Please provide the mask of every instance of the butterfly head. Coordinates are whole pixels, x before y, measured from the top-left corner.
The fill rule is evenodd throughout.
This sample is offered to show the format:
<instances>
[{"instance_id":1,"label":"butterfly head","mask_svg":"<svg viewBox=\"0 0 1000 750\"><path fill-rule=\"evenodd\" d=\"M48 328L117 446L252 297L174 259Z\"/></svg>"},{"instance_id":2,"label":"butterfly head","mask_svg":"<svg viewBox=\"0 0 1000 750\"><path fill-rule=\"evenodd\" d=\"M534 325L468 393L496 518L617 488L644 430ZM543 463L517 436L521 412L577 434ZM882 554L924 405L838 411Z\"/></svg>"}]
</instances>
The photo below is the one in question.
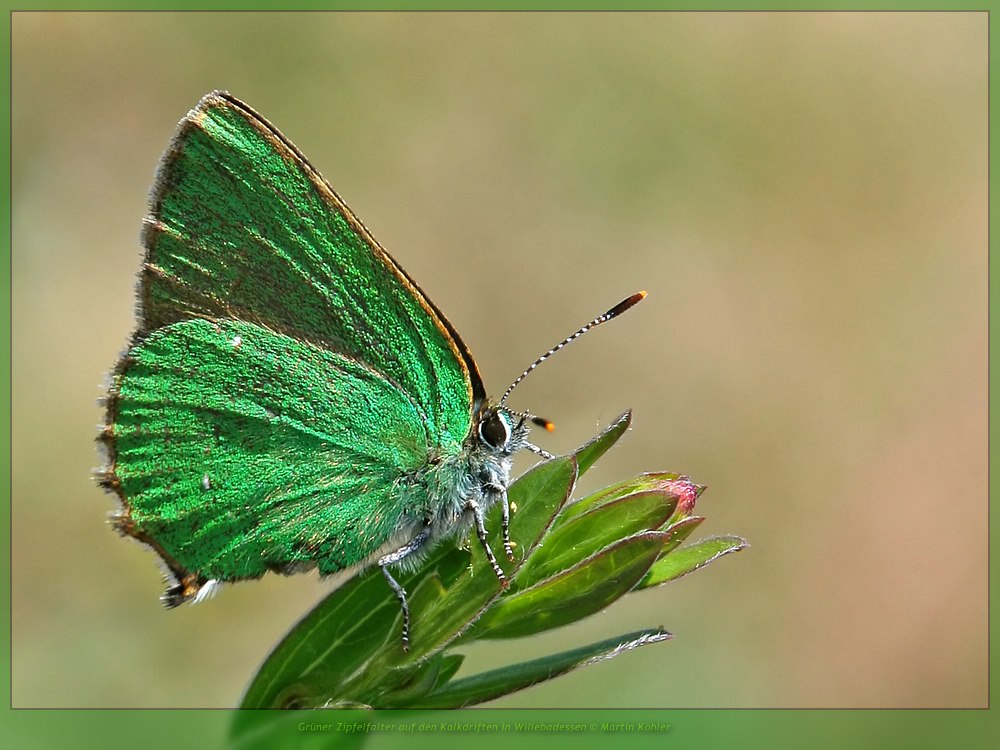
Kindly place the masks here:
<instances>
[{"instance_id":1,"label":"butterfly head","mask_svg":"<svg viewBox=\"0 0 1000 750\"><path fill-rule=\"evenodd\" d=\"M553 428L552 423L527 413L515 412L503 406L485 406L480 410L475 431L478 441L484 449L503 456L509 456L523 449L527 449L546 458L552 458L553 456L529 442L527 438L530 431L529 421L544 427L551 432Z\"/></svg>"}]
</instances>

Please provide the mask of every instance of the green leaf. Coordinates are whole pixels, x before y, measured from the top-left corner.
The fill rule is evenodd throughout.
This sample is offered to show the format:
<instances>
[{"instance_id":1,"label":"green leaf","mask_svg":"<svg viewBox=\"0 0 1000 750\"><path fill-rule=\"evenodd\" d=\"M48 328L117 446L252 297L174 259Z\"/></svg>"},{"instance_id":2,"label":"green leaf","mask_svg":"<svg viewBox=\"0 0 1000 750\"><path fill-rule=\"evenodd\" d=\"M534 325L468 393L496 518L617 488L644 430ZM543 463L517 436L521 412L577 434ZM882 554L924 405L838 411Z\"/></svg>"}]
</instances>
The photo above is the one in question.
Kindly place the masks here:
<instances>
[{"instance_id":1,"label":"green leaf","mask_svg":"<svg viewBox=\"0 0 1000 750\"><path fill-rule=\"evenodd\" d=\"M690 516L670 525L663 529L668 535L668 539L665 543L660 555L661 558L670 553L680 545L705 519L700 516Z\"/></svg>"},{"instance_id":2,"label":"green leaf","mask_svg":"<svg viewBox=\"0 0 1000 750\"><path fill-rule=\"evenodd\" d=\"M442 665L438 675L437 683L436 687L440 687L446 684L459 670L465 659L463 654L449 653L444 656L442 660Z\"/></svg>"},{"instance_id":3,"label":"green leaf","mask_svg":"<svg viewBox=\"0 0 1000 750\"><path fill-rule=\"evenodd\" d=\"M658 555L666 538L663 532L645 532L622 540L583 561L572 568L531 588L504 596L478 621L469 634L474 638L516 638L555 628L581 619L604 608L634 587L643 577Z\"/></svg>"},{"instance_id":4,"label":"green leaf","mask_svg":"<svg viewBox=\"0 0 1000 750\"><path fill-rule=\"evenodd\" d=\"M669 492L672 483L680 479L680 475L673 473L647 473L606 487L586 497L567 504L560 514L554 526L557 527L568 522L577 516L601 505L615 501L622 497L642 492L651 491Z\"/></svg>"},{"instance_id":5,"label":"green leaf","mask_svg":"<svg viewBox=\"0 0 1000 750\"><path fill-rule=\"evenodd\" d=\"M517 510L512 512L510 520L510 533L512 541L518 545L521 560L525 559L536 546L551 525L553 520L568 500L578 478L578 464L571 456L557 458L537 465L512 484L508 492L509 501ZM489 515L488 529L492 540L500 539L502 520L501 508L494 507ZM502 559L502 545L498 544L499 552Z\"/></svg>"},{"instance_id":6,"label":"green leaf","mask_svg":"<svg viewBox=\"0 0 1000 750\"><path fill-rule=\"evenodd\" d=\"M625 496L601 505L562 524L546 536L544 543L528 560L512 581L512 590L525 589L574 565L619 540L652 529L658 529L671 515L676 505L676 498L664 492L647 491Z\"/></svg>"},{"instance_id":7,"label":"green leaf","mask_svg":"<svg viewBox=\"0 0 1000 750\"><path fill-rule=\"evenodd\" d=\"M583 475L590 467L614 445L627 430L630 426L632 415L630 409L621 415L599 435L588 442L574 453L577 462L579 475Z\"/></svg>"},{"instance_id":8,"label":"green leaf","mask_svg":"<svg viewBox=\"0 0 1000 750\"><path fill-rule=\"evenodd\" d=\"M493 700L569 672L577 668L605 660L647 644L662 642L672 638L671 634L661 629L655 628L635 632L582 647L478 674L452 682L444 688L424 697L416 704L423 708L459 708Z\"/></svg>"},{"instance_id":9,"label":"green leaf","mask_svg":"<svg viewBox=\"0 0 1000 750\"><path fill-rule=\"evenodd\" d=\"M739 551L749 546L746 540L737 536L722 536L703 540L690 546L679 549L657 560L636 588L639 590L671 581L696 570L725 555Z\"/></svg>"},{"instance_id":10,"label":"green leaf","mask_svg":"<svg viewBox=\"0 0 1000 750\"><path fill-rule=\"evenodd\" d=\"M443 666L444 656L443 652L439 652L425 661L414 666L406 677L397 677L397 684L393 686L378 696L378 703L392 705L402 705L419 700L442 682L440 675Z\"/></svg>"}]
</instances>

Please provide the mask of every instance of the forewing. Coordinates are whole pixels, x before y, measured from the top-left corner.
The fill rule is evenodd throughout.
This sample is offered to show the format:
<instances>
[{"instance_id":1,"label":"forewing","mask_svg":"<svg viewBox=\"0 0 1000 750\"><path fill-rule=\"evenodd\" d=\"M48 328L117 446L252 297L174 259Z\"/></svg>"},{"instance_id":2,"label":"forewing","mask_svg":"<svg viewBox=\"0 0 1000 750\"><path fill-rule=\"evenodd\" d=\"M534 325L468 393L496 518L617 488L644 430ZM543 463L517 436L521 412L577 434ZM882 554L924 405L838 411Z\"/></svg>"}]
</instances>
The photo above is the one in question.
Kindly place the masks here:
<instances>
[{"instance_id":1,"label":"forewing","mask_svg":"<svg viewBox=\"0 0 1000 750\"><path fill-rule=\"evenodd\" d=\"M399 386L351 358L248 322L194 319L167 325L131 348L115 375L105 439L111 452L108 480L125 504L117 525L122 531L155 547L179 581L232 580L258 577L268 570L291 572L317 564L323 574L342 569L369 557L390 539L409 511L423 506L422 488L412 479L428 459L428 434L419 408Z\"/></svg>"},{"instance_id":2,"label":"forewing","mask_svg":"<svg viewBox=\"0 0 1000 750\"><path fill-rule=\"evenodd\" d=\"M482 383L470 354L450 324L362 225L322 177L280 133L246 105L224 93L207 95L182 122L161 164L144 239L147 251L142 280L141 333L193 317L244 319L352 356L392 379L413 398L424 415L436 444L448 446L464 439L469 429L473 402L483 399Z\"/></svg>"}]
</instances>

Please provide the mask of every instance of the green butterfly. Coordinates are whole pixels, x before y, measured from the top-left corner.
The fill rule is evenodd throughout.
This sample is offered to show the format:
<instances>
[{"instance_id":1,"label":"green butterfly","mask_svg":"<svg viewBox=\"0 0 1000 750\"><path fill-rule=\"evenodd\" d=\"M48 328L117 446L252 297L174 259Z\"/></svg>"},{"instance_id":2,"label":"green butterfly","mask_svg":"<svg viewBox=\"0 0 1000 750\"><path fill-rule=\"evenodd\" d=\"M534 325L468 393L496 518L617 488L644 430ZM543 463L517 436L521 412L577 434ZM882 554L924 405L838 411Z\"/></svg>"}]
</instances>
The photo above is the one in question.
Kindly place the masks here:
<instances>
[{"instance_id":1,"label":"green butterfly","mask_svg":"<svg viewBox=\"0 0 1000 750\"><path fill-rule=\"evenodd\" d=\"M139 283L138 330L112 375L101 439L108 453L100 483L119 497L122 507L111 519L116 530L155 549L166 569L169 585L162 599L167 608L206 597L219 583L259 578L268 571L289 574L317 567L321 576L375 562L402 603L404 648L410 631L406 594L388 567L415 565L436 541L474 529L500 581L505 578L487 540L483 514L498 501L503 509L503 549L512 560L507 493L513 454L524 449L552 457L528 440L530 422L551 427L545 420L504 406L512 390L539 363L587 330L625 311L645 295L636 293L533 362L497 402L489 401L474 359L451 323L383 248L293 144L246 104L224 92L206 95L182 121L160 164L143 233L145 256Z\"/></svg>"}]
</instances>

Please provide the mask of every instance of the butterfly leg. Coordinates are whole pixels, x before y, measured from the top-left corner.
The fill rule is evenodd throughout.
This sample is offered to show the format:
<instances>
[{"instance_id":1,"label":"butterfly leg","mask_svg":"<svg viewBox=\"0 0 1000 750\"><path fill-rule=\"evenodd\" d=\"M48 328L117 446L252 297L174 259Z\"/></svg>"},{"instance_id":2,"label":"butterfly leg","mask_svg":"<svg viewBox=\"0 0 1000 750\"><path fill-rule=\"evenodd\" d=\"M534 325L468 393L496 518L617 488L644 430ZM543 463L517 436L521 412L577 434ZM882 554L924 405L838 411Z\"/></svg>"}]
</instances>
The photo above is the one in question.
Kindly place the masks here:
<instances>
[{"instance_id":1,"label":"butterfly leg","mask_svg":"<svg viewBox=\"0 0 1000 750\"><path fill-rule=\"evenodd\" d=\"M498 563L488 542L483 513L481 506L474 499L469 499L465 508L473 513L477 535L489 561L493 568L498 579L505 588L508 584L505 575Z\"/></svg>"},{"instance_id":2,"label":"butterfly leg","mask_svg":"<svg viewBox=\"0 0 1000 750\"><path fill-rule=\"evenodd\" d=\"M513 546L510 539L509 522L510 524L510 506L507 494L506 488L497 483L490 483L485 485L485 489L494 492L500 496L501 507L502 511L502 535L505 552L509 561L514 562Z\"/></svg>"},{"instance_id":3,"label":"butterfly leg","mask_svg":"<svg viewBox=\"0 0 1000 750\"><path fill-rule=\"evenodd\" d=\"M388 565L396 564L412 553L424 546L431 534L431 530L428 525L411 541L399 549L380 558L377 563L388 583L401 603L402 613L402 647L405 652L409 647L410 614L405 590L395 579L388 570Z\"/></svg>"},{"instance_id":4,"label":"butterfly leg","mask_svg":"<svg viewBox=\"0 0 1000 750\"><path fill-rule=\"evenodd\" d=\"M524 446L527 450L536 454L547 460L555 459L555 455L533 444L529 443L525 443Z\"/></svg>"}]
</instances>

